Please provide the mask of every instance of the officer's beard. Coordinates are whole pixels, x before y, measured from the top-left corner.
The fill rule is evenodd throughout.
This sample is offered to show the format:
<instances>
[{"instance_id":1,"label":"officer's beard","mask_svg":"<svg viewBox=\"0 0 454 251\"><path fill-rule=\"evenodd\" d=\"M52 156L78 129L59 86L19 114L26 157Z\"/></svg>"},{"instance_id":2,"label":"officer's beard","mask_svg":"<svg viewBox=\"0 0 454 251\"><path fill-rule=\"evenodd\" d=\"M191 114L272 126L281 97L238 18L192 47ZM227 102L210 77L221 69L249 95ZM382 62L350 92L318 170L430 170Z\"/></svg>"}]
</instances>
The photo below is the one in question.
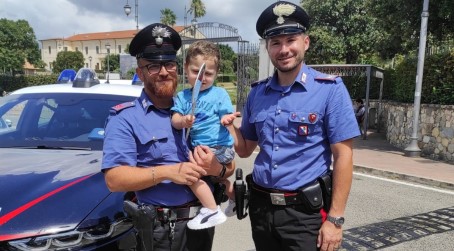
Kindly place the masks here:
<instances>
[{"instance_id":1,"label":"officer's beard","mask_svg":"<svg viewBox=\"0 0 454 251\"><path fill-rule=\"evenodd\" d=\"M295 70L299 71L301 64L304 60L304 54L298 54L300 55L296 55L294 59L295 60L292 64L283 66L279 64L278 60L271 60L274 66L281 72L291 72Z\"/></svg>"},{"instance_id":2,"label":"officer's beard","mask_svg":"<svg viewBox=\"0 0 454 251\"><path fill-rule=\"evenodd\" d=\"M160 83L158 84L154 82L151 84L151 88L150 89L151 93L157 97L162 98L171 98L173 97L177 87L177 80L176 78L172 78L167 80L168 82L169 80L173 83L171 84L164 84Z\"/></svg>"}]
</instances>

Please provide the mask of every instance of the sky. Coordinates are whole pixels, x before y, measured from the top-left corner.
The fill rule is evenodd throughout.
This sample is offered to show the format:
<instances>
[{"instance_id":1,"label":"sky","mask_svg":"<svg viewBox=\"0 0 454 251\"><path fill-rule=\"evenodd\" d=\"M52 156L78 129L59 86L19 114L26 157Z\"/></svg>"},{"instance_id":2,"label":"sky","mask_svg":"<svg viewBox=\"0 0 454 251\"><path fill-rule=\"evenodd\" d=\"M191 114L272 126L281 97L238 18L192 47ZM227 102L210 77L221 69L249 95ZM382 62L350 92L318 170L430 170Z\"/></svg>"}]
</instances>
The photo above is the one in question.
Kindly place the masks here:
<instances>
[{"instance_id":1,"label":"sky","mask_svg":"<svg viewBox=\"0 0 454 251\"><path fill-rule=\"evenodd\" d=\"M29 24L33 29L38 40L67 37L77 34L135 29L136 25L135 18L135 0L0 0L0 17L15 21L19 19L27 20ZM215 22L229 25L238 29L238 33L243 39L254 43L259 41L259 37L256 32L255 27L257 19L262 11L277 0L203 0L206 10L206 15L198 19L198 23L209 22ZM160 10L167 8L171 9L177 16L176 25L184 25L185 5L189 10L190 0L137 0L139 12L139 29L143 28L149 24L160 21ZM130 15L126 16L123 8L128 3L133 8ZM300 0L286 0L299 5ZM188 13L187 24L191 22L191 18Z\"/></svg>"}]
</instances>

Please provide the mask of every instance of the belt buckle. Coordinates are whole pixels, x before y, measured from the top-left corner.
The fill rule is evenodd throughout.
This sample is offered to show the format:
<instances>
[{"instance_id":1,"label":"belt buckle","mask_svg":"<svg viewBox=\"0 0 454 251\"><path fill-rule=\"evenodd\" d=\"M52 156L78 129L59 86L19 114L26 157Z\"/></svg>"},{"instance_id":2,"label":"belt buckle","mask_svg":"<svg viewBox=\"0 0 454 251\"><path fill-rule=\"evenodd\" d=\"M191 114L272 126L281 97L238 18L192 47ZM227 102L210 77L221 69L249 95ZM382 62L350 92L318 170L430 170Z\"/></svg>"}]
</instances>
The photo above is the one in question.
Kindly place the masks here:
<instances>
[{"instance_id":1,"label":"belt buckle","mask_svg":"<svg viewBox=\"0 0 454 251\"><path fill-rule=\"evenodd\" d=\"M270 193L271 203L274 205L286 205L285 197L284 194L280 193Z\"/></svg>"}]
</instances>

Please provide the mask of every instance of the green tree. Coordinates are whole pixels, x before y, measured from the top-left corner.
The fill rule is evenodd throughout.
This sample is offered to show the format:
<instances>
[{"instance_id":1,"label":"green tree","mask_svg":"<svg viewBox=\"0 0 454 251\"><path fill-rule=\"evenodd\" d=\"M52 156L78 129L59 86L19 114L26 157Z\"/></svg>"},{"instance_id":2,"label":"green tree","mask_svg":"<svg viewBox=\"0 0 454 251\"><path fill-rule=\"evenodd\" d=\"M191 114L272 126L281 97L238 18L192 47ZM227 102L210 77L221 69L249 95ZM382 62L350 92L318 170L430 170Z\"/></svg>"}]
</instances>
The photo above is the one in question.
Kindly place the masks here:
<instances>
[{"instance_id":1,"label":"green tree","mask_svg":"<svg viewBox=\"0 0 454 251\"><path fill-rule=\"evenodd\" d=\"M110 72L115 72L119 71L120 67L120 58L119 54L110 54L109 57L109 68ZM102 60L103 70L107 72L107 56Z\"/></svg>"},{"instance_id":2,"label":"green tree","mask_svg":"<svg viewBox=\"0 0 454 251\"><path fill-rule=\"evenodd\" d=\"M82 52L78 51L62 51L57 54L56 62L55 60L53 63L53 67L52 71L55 73L60 73L62 70L67 69L73 69L77 71L81 68L84 67L84 58Z\"/></svg>"},{"instance_id":3,"label":"green tree","mask_svg":"<svg viewBox=\"0 0 454 251\"><path fill-rule=\"evenodd\" d=\"M374 16L381 32L383 37L378 44L378 51L382 58L392 58L397 54L407 54L412 51L417 51L419 44L419 37L421 25L421 16L423 5L423 0L396 0L392 1L378 0L369 0L368 7L370 15ZM428 34L428 46L439 46L449 40L454 38L454 25L454 1L450 0L429 0L429 14L427 34Z\"/></svg>"},{"instance_id":4,"label":"green tree","mask_svg":"<svg viewBox=\"0 0 454 251\"><path fill-rule=\"evenodd\" d=\"M311 48L308 54L308 61L311 63L358 63L360 56L366 54L374 54L376 42L382 39L381 34L376 25L376 19L371 15L366 7L369 0L328 0L324 1L314 0L305 0L301 2L302 7L306 10L311 18L311 27L309 31L311 38Z\"/></svg>"},{"instance_id":5,"label":"green tree","mask_svg":"<svg viewBox=\"0 0 454 251\"><path fill-rule=\"evenodd\" d=\"M43 63L41 59L38 42L36 39L34 32L26 20L20 20L14 21L3 18L0 21L0 71L11 71L15 73L22 72L24 63L27 61L37 67L43 67Z\"/></svg>"},{"instance_id":6,"label":"green tree","mask_svg":"<svg viewBox=\"0 0 454 251\"><path fill-rule=\"evenodd\" d=\"M191 0L191 3L189 11L190 14L193 15L194 18L197 18L205 16L206 12L205 6L202 0Z\"/></svg>"},{"instance_id":7,"label":"green tree","mask_svg":"<svg viewBox=\"0 0 454 251\"><path fill-rule=\"evenodd\" d=\"M170 9L166 8L160 11L161 13L160 22L169 26L174 26L176 23L176 16L174 12Z\"/></svg>"},{"instance_id":8,"label":"green tree","mask_svg":"<svg viewBox=\"0 0 454 251\"><path fill-rule=\"evenodd\" d=\"M233 73L235 72L235 68L234 67L237 60L237 56L233 50L229 45L219 44L220 53L221 53L220 69L220 73L225 74Z\"/></svg>"}]
</instances>

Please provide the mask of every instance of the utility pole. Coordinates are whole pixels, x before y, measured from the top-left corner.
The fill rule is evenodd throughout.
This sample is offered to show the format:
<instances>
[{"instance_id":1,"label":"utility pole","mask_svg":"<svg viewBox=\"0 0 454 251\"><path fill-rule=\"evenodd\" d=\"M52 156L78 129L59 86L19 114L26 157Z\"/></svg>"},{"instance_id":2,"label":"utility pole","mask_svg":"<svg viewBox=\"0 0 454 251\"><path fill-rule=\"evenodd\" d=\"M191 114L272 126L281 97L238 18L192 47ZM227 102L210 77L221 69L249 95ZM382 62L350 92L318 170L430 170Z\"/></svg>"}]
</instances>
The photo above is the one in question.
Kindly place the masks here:
<instances>
[{"instance_id":1,"label":"utility pole","mask_svg":"<svg viewBox=\"0 0 454 251\"><path fill-rule=\"evenodd\" d=\"M415 157L420 156L421 150L418 145L418 135L419 117L420 111L421 95L423 75L424 64L426 43L427 35L427 28L429 12L428 11L429 4L429 0L423 0L423 8L421 16L421 25L419 45L418 58L417 68L416 83L414 99L413 124L412 123L413 128L411 137L410 138L410 143L405 150L405 156L411 157Z\"/></svg>"}]
</instances>

